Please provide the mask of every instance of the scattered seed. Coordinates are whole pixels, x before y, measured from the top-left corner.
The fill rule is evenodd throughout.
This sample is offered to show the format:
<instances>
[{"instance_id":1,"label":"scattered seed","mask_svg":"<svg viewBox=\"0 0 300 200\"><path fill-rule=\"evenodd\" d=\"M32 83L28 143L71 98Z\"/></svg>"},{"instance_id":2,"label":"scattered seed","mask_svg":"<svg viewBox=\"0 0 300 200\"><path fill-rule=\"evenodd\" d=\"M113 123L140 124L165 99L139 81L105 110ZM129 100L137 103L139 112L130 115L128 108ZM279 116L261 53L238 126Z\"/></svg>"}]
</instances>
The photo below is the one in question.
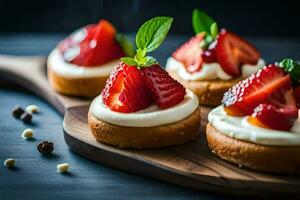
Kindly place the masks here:
<instances>
[{"instance_id":1,"label":"scattered seed","mask_svg":"<svg viewBox=\"0 0 300 200\"><path fill-rule=\"evenodd\" d=\"M25 110L27 111L25 112L32 113L38 113L39 111L39 107L36 105L28 105Z\"/></svg>"},{"instance_id":2,"label":"scattered seed","mask_svg":"<svg viewBox=\"0 0 300 200\"><path fill-rule=\"evenodd\" d=\"M64 173L68 171L69 169L69 164L67 163L61 163L63 164L58 164L57 167L57 171L60 173Z\"/></svg>"},{"instance_id":3,"label":"scattered seed","mask_svg":"<svg viewBox=\"0 0 300 200\"><path fill-rule=\"evenodd\" d=\"M15 105L12 110L12 114L15 118L19 119L24 112L23 107L22 109L19 105Z\"/></svg>"},{"instance_id":4,"label":"scattered seed","mask_svg":"<svg viewBox=\"0 0 300 200\"><path fill-rule=\"evenodd\" d=\"M38 145L37 148L38 150L41 154L46 155L51 154L54 148L53 145L53 143L46 141L44 141Z\"/></svg>"},{"instance_id":5,"label":"scattered seed","mask_svg":"<svg viewBox=\"0 0 300 200\"><path fill-rule=\"evenodd\" d=\"M20 119L24 122L23 123L27 124L31 123L32 119L32 115L29 113L25 112L21 115Z\"/></svg>"},{"instance_id":6,"label":"scattered seed","mask_svg":"<svg viewBox=\"0 0 300 200\"><path fill-rule=\"evenodd\" d=\"M8 168L13 168L15 165L15 159L11 158L9 158L4 161L4 165Z\"/></svg>"},{"instance_id":7,"label":"scattered seed","mask_svg":"<svg viewBox=\"0 0 300 200\"><path fill-rule=\"evenodd\" d=\"M22 133L22 137L25 139L29 139L33 137L34 131L31 129L25 129Z\"/></svg>"}]
</instances>

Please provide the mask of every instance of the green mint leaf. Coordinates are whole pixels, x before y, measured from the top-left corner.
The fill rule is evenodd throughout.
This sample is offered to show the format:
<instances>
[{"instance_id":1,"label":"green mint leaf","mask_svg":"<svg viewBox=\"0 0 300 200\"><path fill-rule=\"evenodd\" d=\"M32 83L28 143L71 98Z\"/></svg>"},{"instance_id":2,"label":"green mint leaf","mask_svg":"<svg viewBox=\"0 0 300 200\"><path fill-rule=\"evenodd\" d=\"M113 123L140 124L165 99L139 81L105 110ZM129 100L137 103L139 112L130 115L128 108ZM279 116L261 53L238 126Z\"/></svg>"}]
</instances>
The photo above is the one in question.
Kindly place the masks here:
<instances>
[{"instance_id":1,"label":"green mint leaf","mask_svg":"<svg viewBox=\"0 0 300 200\"><path fill-rule=\"evenodd\" d=\"M147 59L146 64L146 66L151 66L156 63L157 63L157 61L154 57L150 56L147 56L146 59Z\"/></svg>"},{"instance_id":2,"label":"green mint leaf","mask_svg":"<svg viewBox=\"0 0 300 200\"><path fill-rule=\"evenodd\" d=\"M211 24L210 29L211 36L214 38L216 38L218 34L219 30L218 31L218 26L216 22L215 22Z\"/></svg>"},{"instance_id":3,"label":"green mint leaf","mask_svg":"<svg viewBox=\"0 0 300 200\"><path fill-rule=\"evenodd\" d=\"M134 59L138 64L140 66L144 65L147 61L146 57L146 53L147 53L146 49L138 49L136 54L134 58Z\"/></svg>"},{"instance_id":4,"label":"green mint leaf","mask_svg":"<svg viewBox=\"0 0 300 200\"><path fill-rule=\"evenodd\" d=\"M202 49L206 50L209 46L214 40L214 37L212 35L206 34L204 40L201 41L200 44L199 44Z\"/></svg>"},{"instance_id":5,"label":"green mint leaf","mask_svg":"<svg viewBox=\"0 0 300 200\"><path fill-rule=\"evenodd\" d=\"M122 56L121 61L128 65L132 66L136 66L139 64L135 61L136 60L130 57L123 57Z\"/></svg>"},{"instance_id":6,"label":"green mint leaf","mask_svg":"<svg viewBox=\"0 0 300 200\"><path fill-rule=\"evenodd\" d=\"M285 70L286 72L290 74L291 78L294 83L299 83L300 81L300 64L295 61L292 59L284 59L280 62L279 66Z\"/></svg>"},{"instance_id":7,"label":"green mint leaf","mask_svg":"<svg viewBox=\"0 0 300 200\"><path fill-rule=\"evenodd\" d=\"M152 19L151 19L143 24L138 31L137 35L136 36L136 44L137 48L142 49L146 49L148 53L149 52L153 51L158 48L165 38L170 29L171 25L173 21L173 18L169 17L156 17Z\"/></svg>"},{"instance_id":8,"label":"green mint leaf","mask_svg":"<svg viewBox=\"0 0 300 200\"><path fill-rule=\"evenodd\" d=\"M212 24L216 22L207 14L199 9L194 9L192 16L192 22L195 34L197 34L203 32L210 33L211 31L210 29Z\"/></svg>"},{"instance_id":9,"label":"green mint leaf","mask_svg":"<svg viewBox=\"0 0 300 200\"><path fill-rule=\"evenodd\" d=\"M138 49L135 56L137 59L138 60L139 60L145 57L147 52L147 50L145 49L141 50L143 49Z\"/></svg>"},{"instance_id":10,"label":"green mint leaf","mask_svg":"<svg viewBox=\"0 0 300 200\"><path fill-rule=\"evenodd\" d=\"M125 35L121 34L117 34L116 37L117 42L118 42L127 56L132 57L133 57L135 53L134 49L134 45L133 44Z\"/></svg>"}]
</instances>

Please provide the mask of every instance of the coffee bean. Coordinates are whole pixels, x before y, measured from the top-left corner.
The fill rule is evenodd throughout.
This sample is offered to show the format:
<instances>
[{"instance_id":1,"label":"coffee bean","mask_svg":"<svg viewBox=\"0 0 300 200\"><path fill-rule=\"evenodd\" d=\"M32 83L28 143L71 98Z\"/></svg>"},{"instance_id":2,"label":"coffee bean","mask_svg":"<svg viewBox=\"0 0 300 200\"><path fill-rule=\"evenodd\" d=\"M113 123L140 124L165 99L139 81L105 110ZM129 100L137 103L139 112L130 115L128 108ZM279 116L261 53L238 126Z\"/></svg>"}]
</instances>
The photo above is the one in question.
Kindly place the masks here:
<instances>
[{"instance_id":1,"label":"coffee bean","mask_svg":"<svg viewBox=\"0 0 300 200\"><path fill-rule=\"evenodd\" d=\"M23 123L27 124L31 123L32 119L32 115L26 112L25 112L21 115L20 119L24 122Z\"/></svg>"},{"instance_id":2,"label":"coffee bean","mask_svg":"<svg viewBox=\"0 0 300 200\"><path fill-rule=\"evenodd\" d=\"M19 105L15 105L12 110L12 114L15 118L19 119L24 112L25 112Z\"/></svg>"}]
</instances>

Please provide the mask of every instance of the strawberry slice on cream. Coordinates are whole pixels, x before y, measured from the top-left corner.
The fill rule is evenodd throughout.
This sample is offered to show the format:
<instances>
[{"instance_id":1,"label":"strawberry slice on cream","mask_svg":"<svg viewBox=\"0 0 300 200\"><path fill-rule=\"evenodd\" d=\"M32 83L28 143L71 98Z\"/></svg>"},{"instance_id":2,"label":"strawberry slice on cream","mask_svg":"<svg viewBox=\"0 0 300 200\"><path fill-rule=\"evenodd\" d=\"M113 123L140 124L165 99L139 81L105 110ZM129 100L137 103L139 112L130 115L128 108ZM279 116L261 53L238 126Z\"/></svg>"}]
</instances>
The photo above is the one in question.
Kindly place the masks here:
<instances>
[{"instance_id":1,"label":"strawberry slice on cream","mask_svg":"<svg viewBox=\"0 0 300 200\"><path fill-rule=\"evenodd\" d=\"M125 54L120 45L116 40L116 30L111 23L106 20L101 19L97 24L88 25L78 30L65 39L59 43L58 48L63 57L65 61L79 66L91 67L103 64L108 62L119 58L125 55Z\"/></svg>"},{"instance_id":2,"label":"strawberry slice on cream","mask_svg":"<svg viewBox=\"0 0 300 200\"><path fill-rule=\"evenodd\" d=\"M295 94L297 94L297 90L294 90L291 71L286 72L286 68L274 64L265 67L246 79L238 83L225 93L223 100L224 110L229 116L249 116L248 120L250 123L261 127L278 130L289 131L298 117L298 109Z\"/></svg>"}]
</instances>

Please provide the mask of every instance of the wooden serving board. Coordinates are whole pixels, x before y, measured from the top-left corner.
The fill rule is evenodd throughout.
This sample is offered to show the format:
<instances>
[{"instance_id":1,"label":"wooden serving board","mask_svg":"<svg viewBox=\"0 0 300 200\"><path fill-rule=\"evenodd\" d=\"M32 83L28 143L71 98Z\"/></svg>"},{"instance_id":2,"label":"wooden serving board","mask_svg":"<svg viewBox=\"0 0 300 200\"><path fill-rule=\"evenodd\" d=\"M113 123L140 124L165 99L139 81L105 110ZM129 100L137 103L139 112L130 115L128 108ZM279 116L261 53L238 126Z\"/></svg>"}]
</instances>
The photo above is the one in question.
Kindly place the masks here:
<instances>
[{"instance_id":1,"label":"wooden serving board","mask_svg":"<svg viewBox=\"0 0 300 200\"><path fill-rule=\"evenodd\" d=\"M193 189L206 190L223 193L246 195L261 195L288 194L300 195L300 177L274 175L248 170L226 162L211 154L207 146L203 129L200 133L200 137L191 142L181 145L172 147L153 150L130 150L120 149L97 142L92 136L87 124L87 114L90 100L67 97L55 93L50 87L47 81L46 76L45 58L39 57L21 57L0 55L0 81L8 81L26 88L47 101L57 109L60 113L65 114L63 126L64 130L64 134L66 142L72 150L87 158L107 165L116 168L138 174L158 179ZM209 111L208 107L204 109L203 115Z\"/></svg>"}]
</instances>

